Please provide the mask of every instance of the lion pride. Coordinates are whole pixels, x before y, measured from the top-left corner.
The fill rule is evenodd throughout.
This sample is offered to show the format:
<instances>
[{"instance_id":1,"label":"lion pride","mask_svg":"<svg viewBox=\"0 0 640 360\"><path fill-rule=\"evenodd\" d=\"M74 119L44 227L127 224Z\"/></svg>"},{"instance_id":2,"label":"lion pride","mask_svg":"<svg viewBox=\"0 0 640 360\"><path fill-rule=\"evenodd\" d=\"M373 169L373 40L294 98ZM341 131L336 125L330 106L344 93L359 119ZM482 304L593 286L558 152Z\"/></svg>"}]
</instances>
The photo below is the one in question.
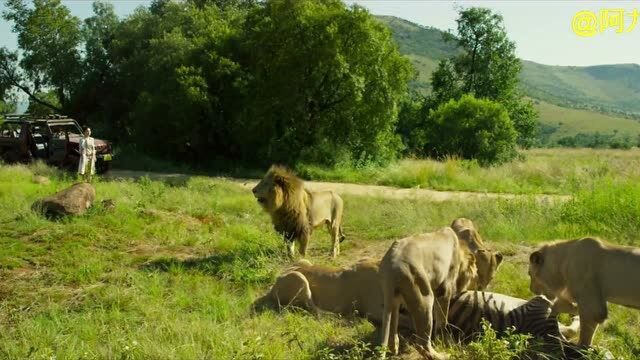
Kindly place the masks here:
<instances>
[{"instance_id":1,"label":"lion pride","mask_svg":"<svg viewBox=\"0 0 640 360\"><path fill-rule=\"evenodd\" d=\"M382 324L383 298L378 276L380 260L363 259L348 267L335 267L320 265L314 265L303 259L285 269L265 295L255 300L252 306L253 312L260 312L267 309L279 310L291 307L304 309L316 314L328 312L349 316L364 317L376 325ZM452 298L448 315L449 331L462 342L471 341L482 329L482 319L489 321L497 332L513 325L516 332L530 334L543 340L550 353L555 353L560 345L560 351L573 351L566 339L574 337L579 327L579 320L575 316L570 326L565 326L554 317L549 315L551 302L543 296L537 296L529 301L495 293L472 291L466 291ZM410 317L406 312L406 307L402 303L397 325L405 331L412 332L414 328ZM524 318L518 314L528 314Z\"/></svg>"},{"instance_id":2,"label":"lion pride","mask_svg":"<svg viewBox=\"0 0 640 360\"><path fill-rule=\"evenodd\" d=\"M545 244L530 255L529 263L530 289L534 294L543 294L551 298L557 297L557 301L571 305L575 303L580 319L579 345L591 345L596 328L608 317L607 301L620 305L640 309L640 248L620 246L606 244L593 237Z\"/></svg>"},{"instance_id":3,"label":"lion pride","mask_svg":"<svg viewBox=\"0 0 640 360\"><path fill-rule=\"evenodd\" d=\"M339 195L332 191L324 191L312 192L304 188L304 182L287 169L281 166L273 165L268 171L264 177L252 190L258 202L270 215L276 231L283 234L288 246L289 256L294 257L294 241L299 242L299 253L305 257L309 239L314 228L326 224L332 239L332 256L336 257L340 251L340 244L345 238L342 228L343 201Z\"/></svg>"}]
</instances>

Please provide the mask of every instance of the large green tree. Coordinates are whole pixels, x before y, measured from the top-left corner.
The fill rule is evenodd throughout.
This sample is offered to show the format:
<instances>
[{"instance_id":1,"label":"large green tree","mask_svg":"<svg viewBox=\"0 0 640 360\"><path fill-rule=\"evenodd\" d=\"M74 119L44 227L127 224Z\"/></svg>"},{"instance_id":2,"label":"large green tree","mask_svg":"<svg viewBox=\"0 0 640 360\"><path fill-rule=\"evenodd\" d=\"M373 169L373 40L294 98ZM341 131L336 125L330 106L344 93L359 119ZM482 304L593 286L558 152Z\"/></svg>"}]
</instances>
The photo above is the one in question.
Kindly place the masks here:
<instances>
[{"instance_id":1,"label":"large green tree","mask_svg":"<svg viewBox=\"0 0 640 360\"><path fill-rule=\"evenodd\" d=\"M81 76L81 56L78 48L81 42L80 20L71 14L68 8L63 5L60 0L33 0L33 6L29 6L22 0L6 0L6 10L3 14L4 19L13 23L13 30L18 36L18 45L21 52L19 60L17 54L3 49L0 55L0 76L27 94L31 100L58 111L63 111L69 104L77 83ZM37 92L44 88L53 88L62 106L58 107L37 96Z\"/></svg>"},{"instance_id":2,"label":"large green tree","mask_svg":"<svg viewBox=\"0 0 640 360\"><path fill-rule=\"evenodd\" d=\"M15 112L16 108L15 94L10 90L14 87L1 76L0 77L0 118L4 114L11 113ZM1 61L0 64L0 73L1 71ZM2 54L0 49L0 56Z\"/></svg>"},{"instance_id":3,"label":"large green tree","mask_svg":"<svg viewBox=\"0 0 640 360\"><path fill-rule=\"evenodd\" d=\"M271 158L284 161L301 159L331 164L337 159L349 158L355 162L384 161L394 157L401 144L394 132L399 102L406 93L408 81L413 74L409 61L399 53L388 29L378 22L363 8L356 6L348 8L339 0L270 0L253 12L245 25L244 60L251 77L247 116L242 123L260 152L265 153Z\"/></svg>"},{"instance_id":4,"label":"large green tree","mask_svg":"<svg viewBox=\"0 0 640 360\"><path fill-rule=\"evenodd\" d=\"M502 16L488 9L475 7L461 10L457 22L457 33L447 37L457 44L462 51L453 58L443 60L432 75L433 92L436 105L459 97L465 93L473 94L477 98L485 98L497 101L504 105L518 132L518 144L523 147L530 147L534 142L537 128L536 113L531 102L524 99L518 90L521 63L515 53L515 43L510 40L504 27Z\"/></svg>"},{"instance_id":5,"label":"large green tree","mask_svg":"<svg viewBox=\"0 0 640 360\"><path fill-rule=\"evenodd\" d=\"M121 118L122 129L138 147L153 154L201 163L213 158L228 159L239 157L243 139L241 135L233 132L233 124L244 107L243 90L245 86L244 71L234 58L233 43L239 36L238 31L241 14L234 7L224 10L210 4L196 5L190 2L155 2L150 8L138 10L119 26L109 47L110 56L113 60L113 76L117 92L110 102L114 118Z\"/></svg>"},{"instance_id":6,"label":"large green tree","mask_svg":"<svg viewBox=\"0 0 640 360\"><path fill-rule=\"evenodd\" d=\"M33 115L38 116L43 116L50 115L56 113L55 109L54 109L48 105L44 105L40 102L34 101L30 101L26 112ZM52 90L47 91L41 91L34 94L37 98L47 103L59 108L60 107L60 103L57 96L56 91Z\"/></svg>"},{"instance_id":7,"label":"large green tree","mask_svg":"<svg viewBox=\"0 0 640 360\"><path fill-rule=\"evenodd\" d=\"M276 161L293 163L302 159L330 165L338 159L354 162L383 161L394 158L402 144L394 131L400 101L406 92L408 80L413 74L409 61L400 55L389 31L361 7L348 7L338 0L192 0L182 1L156 0L123 19L117 18L110 4L94 3L94 14L82 23L58 0L36 0L32 7L19 0L9 0L4 18L12 22L19 39L20 51L12 53L4 49L0 53L0 79L27 92L32 101L86 120L100 134L131 143L144 152L204 165L211 160L242 160L262 164ZM60 103L43 96L51 90Z\"/></svg>"}]
</instances>

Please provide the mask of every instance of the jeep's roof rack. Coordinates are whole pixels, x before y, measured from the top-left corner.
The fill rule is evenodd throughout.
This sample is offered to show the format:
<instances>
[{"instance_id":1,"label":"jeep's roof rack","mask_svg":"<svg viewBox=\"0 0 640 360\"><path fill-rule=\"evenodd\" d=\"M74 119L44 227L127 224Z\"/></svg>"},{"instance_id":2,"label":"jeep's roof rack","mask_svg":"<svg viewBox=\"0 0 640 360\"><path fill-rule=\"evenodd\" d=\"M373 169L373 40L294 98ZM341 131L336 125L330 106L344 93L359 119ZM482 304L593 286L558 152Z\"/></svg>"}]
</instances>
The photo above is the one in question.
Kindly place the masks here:
<instances>
[{"instance_id":1,"label":"jeep's roof rack","mask_svg":"<svg viewBox=\"0 0 640 360\"><path fill-rule=\"evenodd\" d=\"M60 119L71 119L70 117L63 115L57 114L53 114L41 116L35 116L31 114L26 113L24 114L8 114L4 115L5 120L20 121L32 121L39 120Z\"/></svg>"},{"instance_id":2,"label":"jeep's roof rack","mask_svg":"<svg viewBox=\"0 0 640 360\"><path fill-rule=\"evenodd\" d=\"M29 114L8 114L4 115L5 120L10 120L8 121L14 120L12 121L21 120L27 120L31 117L30 116Z\"/></svg>"}]
</instances>

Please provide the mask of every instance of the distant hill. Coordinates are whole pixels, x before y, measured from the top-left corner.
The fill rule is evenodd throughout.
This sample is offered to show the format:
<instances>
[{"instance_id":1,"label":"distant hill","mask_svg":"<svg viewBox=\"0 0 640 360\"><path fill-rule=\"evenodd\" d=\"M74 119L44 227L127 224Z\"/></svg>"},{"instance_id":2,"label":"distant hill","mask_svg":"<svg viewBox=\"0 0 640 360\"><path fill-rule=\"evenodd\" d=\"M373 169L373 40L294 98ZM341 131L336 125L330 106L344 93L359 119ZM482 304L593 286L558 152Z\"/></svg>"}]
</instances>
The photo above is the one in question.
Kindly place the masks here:
<instances>
[{"instance_id":1,"label":"distant hill","mask_svg":"<svg viewBox=\"0 0 640 360\"><path fill-rule=\"evenodd\" d=\"M599 133L603 135L612 135L618 139L629 137L636 145L640 135L640 121L602 113L586 110L563 107L534 99L534 107L539 111L539 121L543 126L542 137L543 143L555 143L562 138L574 136L580 133L587 134Z\"/></svg>"},{"instance_id":2,"label":"distant hill","mask_svg":"<svg viewBox=\"0 0 640 360\"><path fill-rule=\"evenodd\" d=\"M454 44L443 41L443 32L438 29L430 27L426 27L410 22L406 20L390 16L377 16L378 19L384 23L392 30L393 36L399 46L401 53L409 57L418 72L417 80L412 84L414 88L418 89L426 93L430 91L430 77L432 72L436 69L438 62L442 59L447 58L456 53L457 48Z\"/></svg>"},{"instance_id":3,"label":"distant hill","mask_svg":"<svg viewBox=\"0 0 640 360\"><path fill-rule=\"evenodd\" d=\"M565 107L586 109L618 115L640 118L640 65L631 64L608 65L583 67L565 66L551 66L523 60L523 70L521 74L521 86L527 96ZM453 44L444 42L442 30L423 26L399 18L388 16L378 16L379 20L387 25L392 31L402 53L409 57L420 74L412 86L424 92L428 92L430 88L430 75L441 59L452 56L457 50Z\"/></svg>"},{"instance_id":4,"label":"distant hill","mask_svg":"<svg viewBox=\"0 0 640 360\"><path fill-rule=\"evenodd\" d=\"M530 96L560 105L590 109L598 111L640 117L640 65L634 64L622 64L581 67L544 65L529 61L523 61L523 70L521 76L523 90Z\"/></svg>"}]
</instances>

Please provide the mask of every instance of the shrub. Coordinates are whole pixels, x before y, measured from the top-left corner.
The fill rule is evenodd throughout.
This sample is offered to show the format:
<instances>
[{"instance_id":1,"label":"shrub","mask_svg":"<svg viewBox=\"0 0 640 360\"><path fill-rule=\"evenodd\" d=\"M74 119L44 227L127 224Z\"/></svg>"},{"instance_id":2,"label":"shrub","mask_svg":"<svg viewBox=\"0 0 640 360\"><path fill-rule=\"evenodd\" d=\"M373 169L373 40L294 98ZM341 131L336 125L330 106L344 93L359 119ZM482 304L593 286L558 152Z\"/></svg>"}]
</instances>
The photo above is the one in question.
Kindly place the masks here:
<instances>
[{"instance_id":1,"label":"shrub","mask_svg":"<svg viewBox=\"0 0 640 360\"><path fill-rule=\"evenodd\" d=\"M598 132L593 133L579 133L573 136L566 136L557 140L557 144L561 146L568 147L579 148L577 147L594 148L630 149L633 145L633 141L628 135L621 137L617 137L615 132L611 134L602 134Z\"/></svg>"},{"instance_id":2,"label":"shrub","mask_svg":"<svg viewBox=\"0 0 640 360\"><path fill-rule=\"evenodd\" d=\"M452 100L431 111L427 134L428 138L427 143L428 150L432 156L439 158L447 156L456 156L466 159L476 159L483 165L504 163L516 157L516 148L517 132L504 107L498 103L489 100L477 99L470 95L465 95L458 100Z\"/></svg>"}]
</instances>

